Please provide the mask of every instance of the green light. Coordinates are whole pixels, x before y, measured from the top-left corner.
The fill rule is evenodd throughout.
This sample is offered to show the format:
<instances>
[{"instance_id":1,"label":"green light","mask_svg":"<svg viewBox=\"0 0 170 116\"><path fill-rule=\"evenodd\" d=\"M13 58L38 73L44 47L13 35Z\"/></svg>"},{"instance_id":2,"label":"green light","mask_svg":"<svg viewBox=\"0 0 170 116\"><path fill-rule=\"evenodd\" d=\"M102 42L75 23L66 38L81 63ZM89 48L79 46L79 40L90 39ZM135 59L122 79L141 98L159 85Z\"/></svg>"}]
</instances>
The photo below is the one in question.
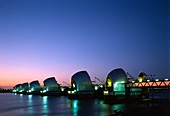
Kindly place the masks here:
<instances>
[{"instance_id":1,"label":"green light","mask_svg":"<svg viewBox=\"0 0 170 116\"><path fill-rule=\"evenodd\" d=\"M28 95L28 98L31 99L32 97L32 95Z\"/></svg>"},{"instance_id":2,"label":"green light","mask_svg":"<svg viewBox=\"0 0 170 116\"><path fill-rule=\"evenodd\" d=\"M28 93L29 91L29 93L33 91L29 90Z\"/></svg>"},{"instance_id":3,"label":"green light","mask_svg":"<svg viewBox=\"0 0 170 116\"><path fill-rule=\"evenodd\" d=\"M119 82L115 82L114 84L114 88L117 87L117 86Z\"/></svg>"},{"instance_id":4,"label":"green light","mask_svg":"<svg viewBox=\"0 0 170 116\"><path fill-rule=\"evenodd\" d=\"M64 91L64 88L61 87L61 91Z\"/></svg>"},{"instance_id":5,"label":"green light","mask_svg":"<svg viewBox=\"0 0 170 116\"><path fill-rule=\"evenodd\" d=\"M43 90L43 93L46 93L47 91L48 90Z\"/></svg>"},{"instance_id":6,"label":"green light","mask_svg":"<svg viewBox=\"0 0 170 116\"><path fill-rule=\"evenodd\" d=\"M18 91L21 92L23 92L23 90Z\"/></svg>"},{"instance_id":7,"label":"green light","mask_svg":"<svg viewBox=\"0 0 170 116\"><path fill-rule=\"evenodd\" d=\"M78 100L74 100L73 103L74 108L77 108L78 106Z\"/></svg>"},{"instance_id":8,"label":"green light","mask_svg":"<svg viewBox=\"0 0 170 116\"><path fill-rule=\"evenodd\" d=\"M95 90L99 89L98 88L97 84L96 86L95 84Z\"/></svg>"},{"instance_id":9,"label":"green light","mask_svg":"<svg viewBox=\"0 0 170 116\"><path fill-rule=\"evenodd\" d=\"M125 83L122 81L118 82L115 82L114 85L114 89L115 95L125 95Z\"/></svg>"},{"instance_id":10,"label":"green light","mask_svg":"<svg viewBox=\"0 0 170 116\"><path fill-rule=\"evenodd\" d=\"M12 92L16 92L15 88L13 91L12 89Z\"/></svg>"},{"instance_id":11,"label":"green light","mask_svg":"<svg viewBox=\"0 0 170 116\"><path fill-rule=\"evenodd\" d=\"M43 96L43 102L45 105L48 101L48 96Z\"/></svg>"}]
</instances>

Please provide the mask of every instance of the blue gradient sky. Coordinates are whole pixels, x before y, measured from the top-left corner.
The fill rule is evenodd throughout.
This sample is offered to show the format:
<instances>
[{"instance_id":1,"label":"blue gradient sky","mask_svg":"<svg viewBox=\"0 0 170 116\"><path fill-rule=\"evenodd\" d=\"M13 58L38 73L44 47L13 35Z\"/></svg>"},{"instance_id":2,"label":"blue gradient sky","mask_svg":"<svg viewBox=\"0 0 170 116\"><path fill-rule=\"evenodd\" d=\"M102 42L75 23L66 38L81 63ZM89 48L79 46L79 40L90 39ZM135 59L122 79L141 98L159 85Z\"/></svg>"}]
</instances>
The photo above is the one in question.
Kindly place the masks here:
<instances>
[{"instance_id":1,"label":"blue gradient sky","mask_svg":"<svg viewBox=\"0 0 170 116\"><path fill-rule=\"evenodd\" d=\"M96 76L102 80L104 79L111 70L121 67L136 78L140 71L143 71L147 74L154 74L159 78L170 77L170 61L169 32L169 11L170 6L167 0L111 0L62 0L0 0L0 62L0 86L13 86L19 83L30 82L37 79L42 83L43 80L50 76L55 76L58 81L62 84L62 81L70 82L70 77L79 70L87 70L93 81Z\"/></svg>"}]
</instances>

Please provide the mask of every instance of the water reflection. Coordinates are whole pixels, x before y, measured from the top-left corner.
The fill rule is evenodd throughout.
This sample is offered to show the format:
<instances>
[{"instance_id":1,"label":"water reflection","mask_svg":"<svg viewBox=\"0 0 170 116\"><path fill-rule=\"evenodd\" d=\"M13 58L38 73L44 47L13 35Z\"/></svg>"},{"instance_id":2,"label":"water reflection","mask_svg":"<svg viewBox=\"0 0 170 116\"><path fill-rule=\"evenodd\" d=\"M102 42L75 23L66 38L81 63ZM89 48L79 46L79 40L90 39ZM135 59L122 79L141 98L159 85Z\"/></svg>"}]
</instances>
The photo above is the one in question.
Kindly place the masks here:
<instances>
[{"instance_id":1,"label":"water reflection","mask_svg":"<svg viewBox=\"0 0 170 116\"><path fill-rule=\"evenodd\" d=\"M24 96L22 95L24 94L20 94L20 97Z\"/></svg>"},{"instance_id":2,"label":"water reflection","mask_svg":"<svg viewBox=\"0 0 170 116\"><path fill-rule=\"evenodd\" d=\"M32 101L32 95L28 95L28 109L31 114L33 111L33 107L32 104L33 106Z\"/></svg>"},{"instance_id":3,"label":"water reflection","mask_svg":"<svg viewBox=\"0 0 170 116\"><path fill-rule=\"evenodd\" d=\"M125 108L125 104L114 104L116 105L105 104L103 100L94 99L92 100L70 100L70 104L72 113L73 116L83 115L87 115L100 116L113 115L118 112L123 112Z\"/></svg>"},{"instance_id":4,"label":"water reflection","mask_svg":"<svg viewBox=\"0 0 170 116\"><path fill-rule=\"evenodd\" d=\"M49 112L48 105L48 96L43 96L43 108L42 112L46 114Z\"/></svg>"},{"instance_id":5,"label":"water reflection","mask_svg":"<svg viewBox=\"0 0 170 116\"><path fill-rule=\"evenodd\" d=\"M78 114L79 107L78 104L79 101L77 100L73 100L71 101L71 105L72 111L74 116L77 116Z\"/></svg>"},{"instance_id":6,"label":"water reflection","mask_svg":"<svg viewBox=\"0 0 170 116\"><path fill-rule=\"evenodd\" d=\"M16 95L12 94L13 95L8 94L6 98L6 95L4 98L1 94L0 97L2 101L3 101L0 108L0 115L10 116L14 114L15 114L19 116L25 115L23 116L35 116L33 115L40 116L63 116L61 115L68 116L90 115L95 116L104 116L113 115L115 110L119 111L123 111L126 105L120 104L113 105L105 104L103 100L94 99L84 100L70 100L66 97L50 97L46 96L42 97L43 96L27 95L19 95L21 94ZM4 105L7 104L9 105Z\"/></svg>"}]
</instances>

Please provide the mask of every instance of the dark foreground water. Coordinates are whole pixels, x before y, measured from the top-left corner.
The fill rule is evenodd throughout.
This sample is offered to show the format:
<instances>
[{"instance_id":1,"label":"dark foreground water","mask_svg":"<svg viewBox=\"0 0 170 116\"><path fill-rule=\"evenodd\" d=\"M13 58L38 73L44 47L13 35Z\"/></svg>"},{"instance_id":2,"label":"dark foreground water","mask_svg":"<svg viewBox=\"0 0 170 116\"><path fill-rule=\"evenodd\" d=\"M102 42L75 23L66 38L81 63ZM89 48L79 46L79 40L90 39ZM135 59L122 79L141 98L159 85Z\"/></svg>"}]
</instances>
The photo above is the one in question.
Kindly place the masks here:
<instances>
[{"instance_id":1,"label":"dark foreground water","mask_svg":"<svg viewBox=\"0 0 170 116\"><path fill-rule=\"evenodd\" d=\"M19 94L7 93L0 93L0 116L152 116L150 115L159 116L170 116L170 105L168 104L164 105L156 104L131 104L127 105L123 104L116 104L114 105L104 104L103 100L94 99L90 100L70 100L66 97L49 97L45 96L45 97L40 96L28 95ZM120 111L120 113L115 113L115 111Z\"/></svg>"},{"instance_id":2,"label":"dark foreground water","mask_svg":"<svg viewBox=\"0 0 170 116\"><path fill-rule=\"evenodd\" d=\"M43 96L45 97L39 96L29 95L17 94L7 93L5 94L0 94L0 116L46 116L80 116L103 116L112 115L114 110L124 110L125 106L124 104L111 105L103 103L103 100L99 100L95 99L91 100L70 100L66 97L51 97Z\"/></svg>"}]
</instances>

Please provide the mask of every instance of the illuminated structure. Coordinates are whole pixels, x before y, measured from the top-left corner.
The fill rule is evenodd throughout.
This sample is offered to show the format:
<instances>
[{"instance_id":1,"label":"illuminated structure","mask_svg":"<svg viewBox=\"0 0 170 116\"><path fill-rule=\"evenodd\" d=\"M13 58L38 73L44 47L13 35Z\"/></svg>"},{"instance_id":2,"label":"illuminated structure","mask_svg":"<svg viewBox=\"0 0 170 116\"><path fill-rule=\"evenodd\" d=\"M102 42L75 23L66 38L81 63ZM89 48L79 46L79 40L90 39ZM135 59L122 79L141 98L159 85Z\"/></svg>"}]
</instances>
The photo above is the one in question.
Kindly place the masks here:
<instances>
[{"instance_id":1,"label":"illuminated structure","mask_svg":"<svg viewBox=\"0 0 170 116\"><path fill-rule=\"evenodd\" d=\"M92 96L94 95L94 92L95 90L90 78L89 74L85 71L81 71L76 73L71 77L71 86L72 90L70 91L68 91L69 96L73 95L71 96L75 97L81 97L79 96L83 97Z\"/></svg>"},{"instance_id":2,"label":"illuminated structure","mask_svg":"<svg viewBox=\"0 0 170 116\"><path fill-rule=\"evenodd\" d=\"M43 84L44 82L44 91L43 89L42 93L47 94L56 94L61 93L60 85L59 85L55 79L55 77L49 77L51 78L46 78L48 79L44 80Z\"/></svg>"},{"instance_id":3,"label":"illuminated structure","mask_svg":"<svg viewBox=\"0 0 170 116\"><path fill-rule=\"evenodd\" d=\"M27 92L29 89L29 85L26 81L26 83L24 83L21 85L22 89L20 92Z\"/></svg>"},{"instance_id":4,"label":"illuminated structure","mask_svg":"<svg viewBox=\"0 0 170 116\"><path fill-rule=\"evenodd\" d=\"M147 80L147 76L144 72L140 72L138 78L139 83L140 82L145 81Z\"/></svg>"},{"instance_id":5,"label":"illuminated structure","mask_svg":"<svg viewBox=\"0 0 170 116\"><path fill-rule=\"evenodd\" d=\"M109 73L106 79L106 89L105 94L110 93L108 94L119 95L125 95L126 93L126 85L125 85L127 82L127 76L124 70L120 68L114 70Z\"/></svg>"},{"instance_id":6,"label":"illuminated structure","mask_svg":"<svg viewBox=\"0 0 170 116\"><path fill-rule=\"evenodd\" d=\"M40 92L42 89L38 80L34 81L33 80L30 84L30 88L28 92L31 93L40 93Z\"/></svg>"},{"instance_id":7,"label":"illuminated structure","mask_svg":"<svg viewBox=\"0 0 170 116\"><path fill-rule=\"evenodd\" d=\"M16 84L18 85L14 86L12 92L17 92L21 91L21 84Z\"/></svg>"}]
</instances>

